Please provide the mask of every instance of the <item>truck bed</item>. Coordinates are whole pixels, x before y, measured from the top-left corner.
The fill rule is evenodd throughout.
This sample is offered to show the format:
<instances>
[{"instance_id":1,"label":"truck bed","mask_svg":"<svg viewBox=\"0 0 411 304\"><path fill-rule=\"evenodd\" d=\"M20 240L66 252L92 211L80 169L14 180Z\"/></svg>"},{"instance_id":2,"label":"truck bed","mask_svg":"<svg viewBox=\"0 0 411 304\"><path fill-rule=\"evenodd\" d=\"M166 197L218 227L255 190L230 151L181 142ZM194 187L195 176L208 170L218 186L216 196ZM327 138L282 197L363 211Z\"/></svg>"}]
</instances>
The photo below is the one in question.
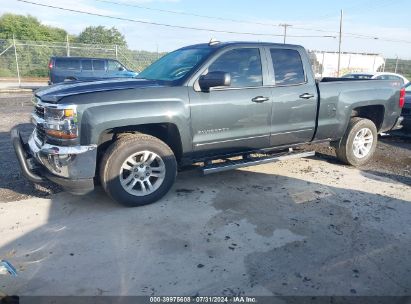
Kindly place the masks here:
<instances>
[{"instance_id":1,"label":"truck bed","mask_svg":"<svg viewBox=\"0 0 411 304\"><path fill-rule=\"evenodd\" d=\"M384 80L351 80L339 78L327 78L326 80L317 83L319 95L319 104L317 124L317 131L314 140L327 139L336 139L341 138L345 131L352 113L360 106L365 107L370 111L380 111L382 114L381 121L381 125L377 127L379 132L383 132L392 128L401 112L398 102L400 83L396 81Z\"/></svg>"}]
</instances>

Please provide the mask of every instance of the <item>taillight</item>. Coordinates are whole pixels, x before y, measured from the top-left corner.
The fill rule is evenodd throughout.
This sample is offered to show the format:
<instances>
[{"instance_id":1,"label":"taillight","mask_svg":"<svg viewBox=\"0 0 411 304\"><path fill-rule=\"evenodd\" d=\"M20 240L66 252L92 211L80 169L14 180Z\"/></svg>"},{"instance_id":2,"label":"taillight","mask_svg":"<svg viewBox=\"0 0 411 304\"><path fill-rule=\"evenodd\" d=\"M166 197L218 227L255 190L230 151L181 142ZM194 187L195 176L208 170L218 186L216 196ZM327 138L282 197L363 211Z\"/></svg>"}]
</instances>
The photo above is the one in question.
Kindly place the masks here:
<instances>
[{"instance_id":1,"label":"taillight","mask_svg":"<svg viewBox=\"0 0 411 304\"><path fill-rule=\"evenodd\" d=\"M50 70L51 69L53 68L53 66L52 61L50 61L48 66Z\"/></svg>"},{"instance_id":2,"label":"taillight","mask_svg":"<svg viewBox=\"0 0 411 304\"><path fill-rule=\"evenodd\" d=\"M403 107L405 103L405 88L402 88L400 91L399 106L400 108L404 108Z\"/></svg>"}]
</instances>

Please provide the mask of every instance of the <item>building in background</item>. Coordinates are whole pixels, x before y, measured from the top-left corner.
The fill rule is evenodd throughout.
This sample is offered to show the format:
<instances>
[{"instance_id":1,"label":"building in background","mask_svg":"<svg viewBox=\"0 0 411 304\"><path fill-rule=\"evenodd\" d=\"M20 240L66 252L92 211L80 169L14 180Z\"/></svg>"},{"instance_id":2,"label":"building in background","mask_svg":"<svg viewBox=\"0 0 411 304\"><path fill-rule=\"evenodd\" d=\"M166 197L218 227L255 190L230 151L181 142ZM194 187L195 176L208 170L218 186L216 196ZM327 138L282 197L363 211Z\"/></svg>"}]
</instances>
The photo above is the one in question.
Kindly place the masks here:
<instances>
[{"instance_id":1,"label":"building in background","mask_svg":"<svg viewBox=\"0 0 411 304\"><path fill-rule=\"evenodd\" d=\"M340 76L350 73L367 72L375 72L384 70L385 60L380 54L358 53L349 53L345 52L341 53ZM329 77L338 77L338 52L328 52L311 50L309 53L315 75L316 78Z\"/></svg>"}]
</instances>

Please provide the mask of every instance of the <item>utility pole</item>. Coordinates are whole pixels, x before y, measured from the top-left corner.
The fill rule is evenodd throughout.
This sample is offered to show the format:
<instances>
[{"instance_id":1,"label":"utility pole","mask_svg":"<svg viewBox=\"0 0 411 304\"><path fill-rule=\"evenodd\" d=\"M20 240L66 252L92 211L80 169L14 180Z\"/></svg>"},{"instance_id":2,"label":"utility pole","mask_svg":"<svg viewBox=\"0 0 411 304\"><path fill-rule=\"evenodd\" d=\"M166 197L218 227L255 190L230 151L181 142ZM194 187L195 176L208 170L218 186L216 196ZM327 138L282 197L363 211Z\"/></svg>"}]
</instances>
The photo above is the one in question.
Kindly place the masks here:
<instances>
[{"instance_id":1,"label":"utility pole","mask_svg":"<svg viewBox=\"0 0 411 304\"><path fill-rule=\"evenodd\" d=\"M279 24L279 26L284 27L284 37L283 41L284 45L286 43L287 29L289 27L293 25L289 24L283 23L285 24Z\"/></svg>"},{"instance_id":2,"label":"utility pole","mask_svg":"<svg viewBox=\"0 0 411 304\"><path fill-rule=\"evenodd\" d=\"M337 76L338 78L340 75L340 71L341 55L341 51L342 33L343 15L343 10L341 10L340 15L340 20L339 37L339 41L338 58Z\"/></svg>"}]
</instances>

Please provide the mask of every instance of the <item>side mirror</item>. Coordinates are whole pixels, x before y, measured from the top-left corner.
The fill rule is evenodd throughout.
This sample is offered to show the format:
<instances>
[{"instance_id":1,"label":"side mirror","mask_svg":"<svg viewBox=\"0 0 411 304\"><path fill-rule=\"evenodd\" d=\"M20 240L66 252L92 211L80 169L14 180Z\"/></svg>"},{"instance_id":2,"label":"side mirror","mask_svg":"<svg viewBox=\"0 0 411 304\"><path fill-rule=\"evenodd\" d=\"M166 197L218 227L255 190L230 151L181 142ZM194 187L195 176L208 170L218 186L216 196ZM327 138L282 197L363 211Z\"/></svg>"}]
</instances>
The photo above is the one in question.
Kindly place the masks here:
<instances>
[{"instance_id":1,"label":"side mirror","mask_svg":"<svg viewBox=\"0 0 411 304\"><path fill-rule=\"evenodd\" d=\"M126 69L123 67L119 67L118 70L120 71L124 71Z\"/></svg>"},{"instance_id":2,"label":"side mirror","mask_svg":"<svg viewBox=\"0 0 411 304\"><path fill-rule=\"evenodd\" d=\"M210 88L215 87L219 87L230 86L231 82L231 77L229 73L219 71L215 71L213 72L209 72L208 74L200 76L199 80L199 84L202 91L204 92L208 92Z\"/></svg>"}]
</instances>

